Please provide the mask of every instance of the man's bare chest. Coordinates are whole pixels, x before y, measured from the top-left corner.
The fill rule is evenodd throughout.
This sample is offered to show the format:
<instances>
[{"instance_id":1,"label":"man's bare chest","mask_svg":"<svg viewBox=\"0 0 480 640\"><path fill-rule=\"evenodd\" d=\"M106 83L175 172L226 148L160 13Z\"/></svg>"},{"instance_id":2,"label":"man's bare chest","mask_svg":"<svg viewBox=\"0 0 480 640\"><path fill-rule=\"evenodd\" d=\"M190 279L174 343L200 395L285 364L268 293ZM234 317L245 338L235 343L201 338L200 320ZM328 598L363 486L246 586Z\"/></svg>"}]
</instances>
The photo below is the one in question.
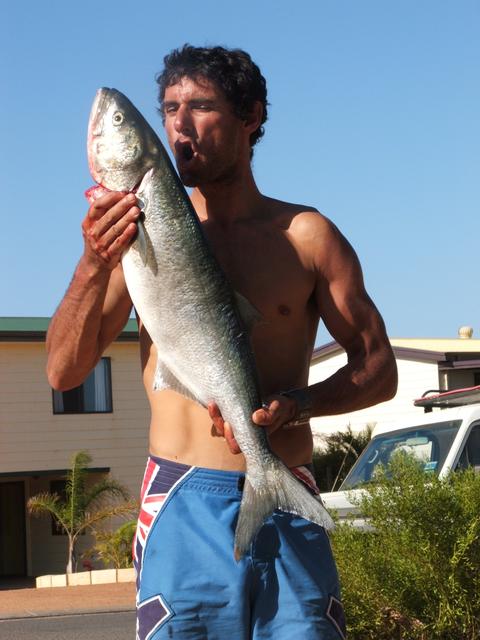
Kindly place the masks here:
<instances>
[{"instance_id":1,"label":"man's bare chest","mask_svg":"<svg viewBox=\"0 0 480 640\"><path fill-rule=\"evenodd\" d=\"M208 242L220 266L234 289L250 301L263 315L272 319L279 316L287 317L294 313L299 313L312 292L313 278L304 265L301 256L292 244L287 235L276 229L263 228L258 230L246 229L233 230L228 234L211 230L207 235Z\"/></svg>"}]
</instances>

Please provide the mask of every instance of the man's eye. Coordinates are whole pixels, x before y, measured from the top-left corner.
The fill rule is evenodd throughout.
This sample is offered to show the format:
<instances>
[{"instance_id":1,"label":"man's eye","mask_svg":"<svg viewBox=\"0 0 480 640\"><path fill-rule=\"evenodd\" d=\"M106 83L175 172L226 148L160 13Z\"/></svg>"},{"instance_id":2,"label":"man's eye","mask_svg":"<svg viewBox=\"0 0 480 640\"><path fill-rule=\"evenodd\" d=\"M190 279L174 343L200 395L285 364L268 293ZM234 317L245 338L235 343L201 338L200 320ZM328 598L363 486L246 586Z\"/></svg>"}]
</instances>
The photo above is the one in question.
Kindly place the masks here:
<instances>
[{"instance_id":1,"label":"man's eye","mask_svg":"<svg viewBox=\"0 0 480 640\"><path fill-rule=\"evenodd\" d=\"M196 105L195 104L195 108L202 111L210 111L212 108L210 104L206 104L200 103Z\"/></svg>"},{"instance_id":2,"label":"man's eye","mask_svg":"<svg viewBox=\"0 0 480 640\"><path fill-rule=\"evenodd\" d=\"M176 108L176 107L172 105L170 106L165 106L164 109L164 113L166 114L170 114L175 113L177 109Z\"/></svg>"}]
</instances>

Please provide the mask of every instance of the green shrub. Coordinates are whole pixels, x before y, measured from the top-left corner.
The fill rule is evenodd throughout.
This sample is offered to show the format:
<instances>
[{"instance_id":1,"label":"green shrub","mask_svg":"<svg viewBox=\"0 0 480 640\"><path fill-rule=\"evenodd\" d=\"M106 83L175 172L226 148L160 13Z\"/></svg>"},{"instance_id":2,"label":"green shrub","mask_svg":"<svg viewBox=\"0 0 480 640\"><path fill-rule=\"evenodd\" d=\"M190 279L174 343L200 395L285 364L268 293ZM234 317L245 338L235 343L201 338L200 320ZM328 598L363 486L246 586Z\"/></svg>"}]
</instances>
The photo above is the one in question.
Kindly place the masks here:
<instances>
[{"instance_id":1,"label":"green shrub","mask_svg":"<svg viewBox=\"0 0 480 640\"><path fill-rule=\"evenodd\" d=\"M132 546L136 528L137 520L132 520L123 524L114 531L95 531L95 545L84 554L84 557L98 558L105 568L128 568L133 566L132 553Z\"/></svg>"},{"instance_id":2,"label":"green shrub","mask_svg":"<svg viewBox=\"0 0 480 640\"><path fill-rule=\"evenodd\" d=\"M397 638L431 640L472 640L480 638L480 478L471 470L453 474L443 481L432 475L426 477L421 464L405 455L396 455L390 466L377 474L375 483L366 486L364 495L355 501L373 526L373 532L358 531L350 524L339 525L331 538L340 574L350 637L356 640L389 640Z\"/></svg>"}]
</instances>

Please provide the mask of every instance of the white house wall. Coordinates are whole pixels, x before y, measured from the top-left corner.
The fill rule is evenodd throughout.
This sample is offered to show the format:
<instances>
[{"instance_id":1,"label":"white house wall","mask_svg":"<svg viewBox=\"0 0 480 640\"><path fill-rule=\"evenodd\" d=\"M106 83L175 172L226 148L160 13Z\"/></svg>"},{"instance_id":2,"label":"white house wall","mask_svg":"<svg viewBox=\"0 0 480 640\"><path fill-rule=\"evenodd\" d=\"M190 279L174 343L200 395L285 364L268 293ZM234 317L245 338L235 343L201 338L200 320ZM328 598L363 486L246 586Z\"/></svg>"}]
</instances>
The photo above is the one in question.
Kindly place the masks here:
<instances>
[{"instance_id":1,"label":"white house wall","mask_svg":"<svg viewBox=\"0 0 480 640\"><path fill-rule=\"evenodd\" d=\"M438 367L436 363L409 360L397 359L399 381L397 395L392 399L369 408L344 414L315 418L311 422L316 442L320 443L322 434L326 434L345 429L349 424L354 431L362 430L369 424L382 424L400 420L410 423L423 414L423 410L413 406L413 400L419 397L428 389L439 389ZM309 379L309 385L322 381L327 378L348 362L345 353L341 352L332 357L312 363Z\"/></svg>"}]
</instances>

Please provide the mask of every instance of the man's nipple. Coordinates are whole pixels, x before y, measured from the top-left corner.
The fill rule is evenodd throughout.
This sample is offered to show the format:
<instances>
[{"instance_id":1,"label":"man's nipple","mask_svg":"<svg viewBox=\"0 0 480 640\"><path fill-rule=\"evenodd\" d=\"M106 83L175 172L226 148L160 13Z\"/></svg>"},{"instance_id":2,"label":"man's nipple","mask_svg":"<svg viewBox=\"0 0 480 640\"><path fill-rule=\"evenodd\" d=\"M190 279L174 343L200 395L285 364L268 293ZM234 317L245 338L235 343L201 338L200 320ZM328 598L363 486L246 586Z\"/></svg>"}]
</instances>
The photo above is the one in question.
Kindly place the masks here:
<instances>
[{"instance_id":1,"label":"man's nipple","mask_svg":"<svg viewBox=\"0 0 480 640\"><path fill-rule=\"evenodd\" d=\"M278 313L283 316L289 316L291 312L291 310L289 306L282 304L281 303L278 307Z\"/></svg>"}]
</instances>

